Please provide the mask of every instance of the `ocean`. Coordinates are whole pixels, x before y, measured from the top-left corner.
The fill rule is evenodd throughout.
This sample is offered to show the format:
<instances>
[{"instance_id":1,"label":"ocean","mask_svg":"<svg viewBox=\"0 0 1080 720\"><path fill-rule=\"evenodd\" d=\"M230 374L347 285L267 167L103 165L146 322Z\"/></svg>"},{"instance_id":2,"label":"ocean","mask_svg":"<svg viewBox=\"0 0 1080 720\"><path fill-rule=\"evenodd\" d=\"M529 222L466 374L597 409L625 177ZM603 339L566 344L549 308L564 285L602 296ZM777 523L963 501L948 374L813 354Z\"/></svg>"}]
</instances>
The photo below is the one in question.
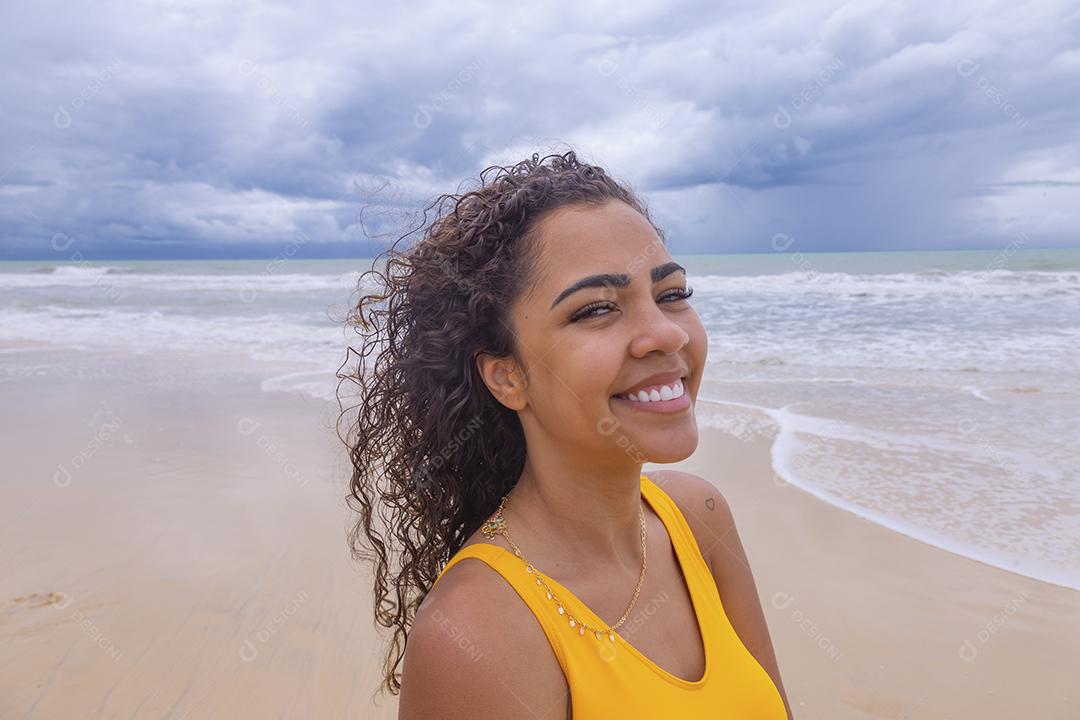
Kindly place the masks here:
<instances>
[{"instance_id":1,"label":"ocean","mask_svg":"<svg viewBox=\"0 0 1080 720\"><path fill-rule=\"evenodd\" d=\"M937 547L1046 582L1080 588L1080 249L1042 250L1013 247L992 251L676 255L687 269L693 303L709 332L709 363L699 399L700 424L745 437L774 432L772 482L791 483L838 507ZM244 351L267 368L262 390L334 399L337 369L359 337L341 323L356 295L357 277L372 261L278 259L273 260L0 262L0 385L31 375L66 372L62 362L42 363L40 348L145 352L176 348L188 351Z\"/></svg>"}]
</instances>

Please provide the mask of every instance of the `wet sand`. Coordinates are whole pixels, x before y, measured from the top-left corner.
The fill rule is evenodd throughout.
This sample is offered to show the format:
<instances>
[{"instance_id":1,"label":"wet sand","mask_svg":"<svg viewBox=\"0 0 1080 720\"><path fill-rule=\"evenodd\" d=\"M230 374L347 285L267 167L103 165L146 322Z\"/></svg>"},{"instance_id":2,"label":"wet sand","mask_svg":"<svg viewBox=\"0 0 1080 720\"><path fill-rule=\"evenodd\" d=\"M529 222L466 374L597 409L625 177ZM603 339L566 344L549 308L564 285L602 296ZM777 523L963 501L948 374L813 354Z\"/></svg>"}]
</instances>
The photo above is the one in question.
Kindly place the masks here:
<instances>
[{"instance_id":1,"label":"wet sand","mask_svg":"<svg viewBox=\"0 0 1080 720\"><path fill-rule=\"evenodd\" d=\"M396 697L372 697L381 678L382 638L374 624L368 570L351 562L344 537L350 517L343 500L348 472L342 446L332 430L338 406L295 394L260 392L258 370L244 356L123 355L42 352L39 370L11 373L12 357L2 355L0 445L5 459L0 504L0 717L232 718L237 717L395 718ZM1080 593L1041 583L928 546L841 511L773 477L767 435L745 439L705 429L697 454L680 465L715 482L729 500L756 578L795 718L1080 718L1074 668L1080 667Z\"/></svg>"}]
</instances>

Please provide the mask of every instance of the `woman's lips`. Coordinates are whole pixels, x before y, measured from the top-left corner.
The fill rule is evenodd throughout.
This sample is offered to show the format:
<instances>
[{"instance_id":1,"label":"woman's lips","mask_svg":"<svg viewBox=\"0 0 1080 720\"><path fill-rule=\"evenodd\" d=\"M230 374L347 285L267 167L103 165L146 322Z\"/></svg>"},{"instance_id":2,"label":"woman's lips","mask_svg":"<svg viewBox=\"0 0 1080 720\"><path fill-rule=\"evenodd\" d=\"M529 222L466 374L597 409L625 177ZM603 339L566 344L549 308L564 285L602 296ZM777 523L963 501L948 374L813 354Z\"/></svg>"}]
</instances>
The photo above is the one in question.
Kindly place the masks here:
<instances>
[{"instance_id":1,"label":"woman's lips","mask_svg":"<svg viewBox=\"0 0 1080 720\"><path fill-rule=\"evenodd\" d=\"M679 382L683 385L683 391L681 396L668 400L650 401L646 402L640 401L634 401L615 395L612 400L622 406L631 406L632 409L644 412L663 413L677 413L691 406L690 394L686 385L686 378L681 378Z\"/></svg>"}]
</instances>

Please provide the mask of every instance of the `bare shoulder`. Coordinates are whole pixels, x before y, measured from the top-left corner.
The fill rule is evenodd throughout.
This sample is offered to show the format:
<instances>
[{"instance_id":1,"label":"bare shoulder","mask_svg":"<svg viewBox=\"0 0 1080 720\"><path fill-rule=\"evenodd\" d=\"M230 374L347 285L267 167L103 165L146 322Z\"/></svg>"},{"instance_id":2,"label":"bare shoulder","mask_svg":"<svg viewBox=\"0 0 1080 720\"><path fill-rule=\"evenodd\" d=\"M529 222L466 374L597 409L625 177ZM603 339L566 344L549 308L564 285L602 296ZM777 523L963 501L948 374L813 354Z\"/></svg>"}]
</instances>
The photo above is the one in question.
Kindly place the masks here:
<instances>
[{"instance_id":1,"label":"bare shoulder","mask_svg":"<svg viewBox=\"0 0 1080 720\"><path fill-rule=\"evenodd\" d=\"M712 566L716 549L734 528L734 520L730 507L720 490L711 482L695 474L680 470L664 469L644 473L673 500L686 519L707 562Z\"/></svg>"},{"instance_id":2,"label":"bare shoulder","mask_svg":"<svg viewBox=\"0 0 1080 720\"><path fill-rule=\"evenodd\" d=\"M422 602L408 635L403 660L398 720L449 720L482 717L521 719L564 720L568 715L569 693L562 669L540 624L510 584L492 568L477 558L466 558L448 570Z\"/></svg>"}]
</instances>

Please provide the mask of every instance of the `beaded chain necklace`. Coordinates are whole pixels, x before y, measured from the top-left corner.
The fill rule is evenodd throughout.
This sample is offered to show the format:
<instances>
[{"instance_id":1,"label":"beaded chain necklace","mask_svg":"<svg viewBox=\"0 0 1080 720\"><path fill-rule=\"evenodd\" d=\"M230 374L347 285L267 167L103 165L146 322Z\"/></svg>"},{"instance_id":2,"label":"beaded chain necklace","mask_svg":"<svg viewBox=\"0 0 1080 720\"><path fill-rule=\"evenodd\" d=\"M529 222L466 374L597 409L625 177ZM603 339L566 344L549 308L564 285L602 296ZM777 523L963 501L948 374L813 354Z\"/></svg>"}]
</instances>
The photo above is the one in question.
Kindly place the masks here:
<instances>
[{"instance_id":1,"label":"beaded chain necklace","mask_svg":"<svg viewBox=\"0 0 1080 720\"><path fill-rule=\"evenodd\" d=\"M602 633L608 635L609 641L615 642L615 630L626 621L639 595L646 574L646 527L643 510L639 507L642 547L642 566L639 580L632 599L623 615L616 624L605 629L590 626L567 612L557 595L532 564L525 559L520 550L510 537L502 514L509 496L503 496L496 512L481 528L485 537L492 540L495 535L503 535L513 548L516 556L520 557L525 563L525 571L535 575L535 582L546 589L546 598L556 604L558 614L567 616L570 629L577 627L579 636L583 636L589 630L599 641Z\"/></svg>"}]
</instances>

